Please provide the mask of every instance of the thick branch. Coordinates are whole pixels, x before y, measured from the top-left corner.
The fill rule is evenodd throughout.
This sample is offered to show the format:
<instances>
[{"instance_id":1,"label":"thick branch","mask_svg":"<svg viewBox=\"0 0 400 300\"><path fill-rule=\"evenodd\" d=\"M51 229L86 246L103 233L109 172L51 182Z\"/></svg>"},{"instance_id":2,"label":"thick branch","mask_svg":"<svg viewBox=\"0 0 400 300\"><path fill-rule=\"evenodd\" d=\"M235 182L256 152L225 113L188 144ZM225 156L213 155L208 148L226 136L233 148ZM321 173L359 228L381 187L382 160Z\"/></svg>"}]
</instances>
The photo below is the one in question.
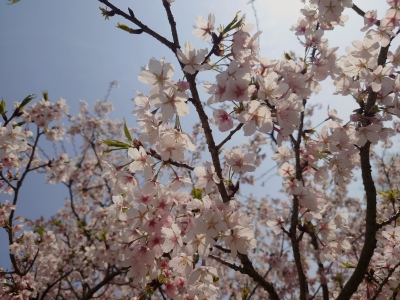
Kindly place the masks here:
<instances>
[{"instance_id":1,"label":"thick branch","mask_svg":"<svg viewBox=\"0 0 400 300\"><path fill-rule=\"evenodd\" d=\"M297 230L299 207L299 201L297 196L293 196L293 201L291 219L291 223L289 231L289 237L290 237L293 254L299 280L300 290L300 300L306 300L308 295L308 285L306 276L302 265L301 258L299 243L300 242L297 238ZM302 180L302 171L300 159L300 147L302 138L304 117L304 108L300 117L301 121L299 126L297 140L294 140L293 136L291 136L295 152L296 170L296 179L300 181ZM303 100L303 108L306 104L306 100Z\"/></svg>"},{"instance_id":2,"label":"thick branch","mask_svg":"<svg viewBox=\"0 0 400 300\"><path fill-rule=\"evenodd\" d=\"M208 147L215 169L217 175L220 180L220 184L217 184L219 192L222 198L224 203L227 203L230 199L227 193L225 186L223 182L222 170L220 161L219 156L219 151L215 143L214 138L212 134L212 130L209 124L208 117L205 112L199 96L196 84L195 75L186 74L188 81L190 85L190 89L192 94L193 101L191 101L195 107L200 119L202 126L206 139Z\"/></svg>"},{"instance_id":3,"label":"thick branch","mask_svg":"<svg viewBox=\"0 0 400 300\"><path fill-rule=\"evenodd\" d=\"M376 210L377 206L376 201L376 190L373 178L372 177L372 173L370 161L370 150L371 142L369 140L364 146L360 148L360 158L362 177L364 188L366 195L367 208L366 209L366 228L363 247L360 256L357 266L352 275L341 291L337 299L338 300L350 299L351 297L356 291L358 287L363 280L364 276L368 269L369 264L372 257L377 243L376 236L378 225L376 221ZM369 93L366 105L364 111L364 117L371 117L369 113L376 103L377 93L373 92L371 88ZM378 65L385 65L390 44L386 47L381 47L378 59Z\"/></svg>"},{"instance_id":4,"label":"thick branch","mask_svg":"<svg viewBox=\"0 0 400 300\"><path fill-rule=\"evenodd\" d=\"M325 280L325 278L324 277L321 281L321 283L320 287L322 287L323 299L324 300L329 300L329 293L328 286ZM311 243L316 251L319 249L316 233L312 231L312 232L309 233L311 237ZM318 255L318 253L316 253L316 259L318 264L318 268L322 276L326 277L325 270L323 264L320 259Z\"/></svg>"},{"instance_id":5,"label":"thick branch","mask_svg":"<svg viewBox=\"0 0 400 300\"><path fill-rule=\"evenodd\" d=\"M252 264L247 255L242 254L238 253L238 257L239 257L241 261L243 266L238 266L232 263L230 263L218 257L211 254L207 257L209 257L234 270L247 275L250 277L266 290L269 294L271 300L278 300L280 299L272 283L269 282L255 270Z\"/></svg>"},{"instance_id":6,"label":"thick branch","mask_svg":"<svg viewBox=\"0 0 400 300\"><path fill-rule=\"evenodd\" d=\"M89 290L87 294L81 299L83 300L89 299L93 298L94 294L99 290L105 285L109 283L113 278L121 274L121 271L115 271L106 275L103 280L99 282L96 286L90 289Z\"/></svg>"}]
</instances>

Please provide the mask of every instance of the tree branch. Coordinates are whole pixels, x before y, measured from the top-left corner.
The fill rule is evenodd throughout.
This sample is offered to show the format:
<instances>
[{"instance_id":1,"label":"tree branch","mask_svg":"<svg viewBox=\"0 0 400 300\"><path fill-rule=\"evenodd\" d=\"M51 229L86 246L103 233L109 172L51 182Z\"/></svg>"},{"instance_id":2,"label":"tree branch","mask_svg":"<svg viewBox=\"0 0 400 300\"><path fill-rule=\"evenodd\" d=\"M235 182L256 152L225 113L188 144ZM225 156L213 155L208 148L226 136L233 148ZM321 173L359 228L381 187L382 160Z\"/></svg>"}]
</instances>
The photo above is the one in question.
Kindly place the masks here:
<instances>
[{"instance_id":1,"label":"tree branch","mask_svg":"<svg viewBox=\"0 0 400 300\"><path fill-rule=\"evenodd\" d=\"M378 229L378 225L376 221L376 210L377 206L376 201L376 190L372 174L370 159L370 150L371 142L367 141L365 145L359 148L362 177L364 188L366 195L367 208L366 211L366 227L364 243L357 266L352 275L343 288L337 298L339 300L350 299L351 297L356 291L358 287L363 280L376 246L376 234ZM371 117L369 112L376 103L377 95L378 94L370 89L366 105L364 111L364 116L367 118ZM390 44L385 47L381 47L378 57L378 65L384 65L386 61Z\"/></svg>"},{"instance_id":2,"label":"tree branch","mask_svg":"<svg viewBox=\"0 0 400 300\"><path fill-rule=\"evenodd\" d=\"M174 43L171 42L162 36L152 30L137 19L137 18L122 11L118 8L106 0L97 0L102 3L111 9L116 14L121 16L130 21L136 25L140 28L146 33L153 37L159 41L170 49L171 49L175 54L176 50Z\"/></svg>"},{"instance_id":3,"label":"tree branch","mask_svg":"<svg viewBox=\"0 0 400 300\"><path fill-rule=\"evenodd\" d=\"M216 146L216 147L219 151L221 147L232 138L233 135L242 128L244 124L242 123L240 123L235 129L231 130L229 134L221 143Z\"/></svg>"},{"instance_id":4,"label":"tree branch","mask_svg":"<svg viewBox=\"0 0 400 300\"><path fill-rule=\"evenodd\" d=\"M376 290L371 298L368 299L370 300L375 300L379 295L382 290L384 285L386 284L393 273L400 265L400 263L399 261L393 268L389 269L389 271L387 275L379 285L377 290Z\"/></svg>"},{"instance_id":5,"label":"tree branch","mask_svg":"<svg viewBox=\"0 0 400 300\"><path fill-rule=\"evenodd\" d=\"M392 216L388 219L377 224L377 228L380 229L385 226L390 224L393 221L397 220L400 216L400 208L396 213L396 214Z\"/></svg>"}]
</instances>

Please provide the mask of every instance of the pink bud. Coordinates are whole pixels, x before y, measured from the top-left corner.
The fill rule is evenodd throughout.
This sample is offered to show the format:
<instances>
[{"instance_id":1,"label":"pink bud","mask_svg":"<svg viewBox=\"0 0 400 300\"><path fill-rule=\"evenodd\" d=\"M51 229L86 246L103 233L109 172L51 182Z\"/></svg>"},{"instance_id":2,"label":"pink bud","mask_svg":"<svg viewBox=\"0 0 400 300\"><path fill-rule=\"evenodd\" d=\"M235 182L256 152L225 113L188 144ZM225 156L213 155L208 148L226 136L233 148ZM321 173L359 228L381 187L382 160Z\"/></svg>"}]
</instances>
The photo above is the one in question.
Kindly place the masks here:
<instances>
[{"instance_id":1,"label":"pink bud","mask_svg":"<svg viewBox=\"0 0 400 300\"><path fill-rule=\"evenodd\" d=\"M178 88L182 91L184 91L190 88L190 84L188 82L179 80L177 83Z\"/></svg>"},{"instance_id":2,"label":"pink bud","mask_svg":"<svg viewBox=\"0 0 400 300\"><path fill-rule=\"evenodd\" d=\"M359 119L357 115L358 114L354 114L350 115L350 120L353 122L357 122Z\"/></svg>"}]
</instances>

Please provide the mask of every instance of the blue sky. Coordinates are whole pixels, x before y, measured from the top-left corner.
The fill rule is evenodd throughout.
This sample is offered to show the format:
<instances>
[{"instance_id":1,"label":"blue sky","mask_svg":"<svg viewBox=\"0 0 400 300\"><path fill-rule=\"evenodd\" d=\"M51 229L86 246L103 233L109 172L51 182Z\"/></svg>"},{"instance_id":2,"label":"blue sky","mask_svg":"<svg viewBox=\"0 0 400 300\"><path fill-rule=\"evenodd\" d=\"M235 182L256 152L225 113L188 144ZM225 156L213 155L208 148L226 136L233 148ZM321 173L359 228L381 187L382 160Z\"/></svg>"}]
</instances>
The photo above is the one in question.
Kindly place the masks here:
<instances>
[{"instance_id":1,"label":"blue sky","mask_svg":"<svg viewBox=\"0 0 400 300\"><path fill-rule=\"evenodd\" d=\"M159 59L163 57L177 66L176 59L168 49L147 35L130 35L115 27L118 21L131 26L128 22L118 17L105 21L98 8L101 4L96 1L68 0L22 0L17 4L8 6L4 0L0 5L0 98L4 99L10 109L15 101L20 101L32 93L40 95L42 90L48 90L51 99L65 98L70 106L72 115L77 112L79 100L83 99L91 103L105 96L110 80L119 79L120 89L113 89L109 100L114 103L115 111L110 115L114 118L126 118L129 126L134 126L134 119L131 113L133 106L131 99L135 97L134 88L147 93L149 88L138 81L137 77L141 67L146 65L151 57ZM295 0L256 0L254 4L257 10L260 28L264 32L261 36L261 55L273 59L280 58L283 52L293 50L300 54L304 52L293 33L288 30L298 20L301 3ZM247 20L254 23L254 14L247 0L177 0L172 5L182 46L186 40L192 41L196 47L211 47L191 35L197 14L205 16L214 11L217 24L226 24L231 21L237 11L247 14ZM45 179L42 175L29 176L27 184L23 189L17 208L17 214L31 218L54 214L63 203L66 197L63 187L44 185ZM134 11L137 18L154 30L170 39L168 22L161 1L153 0L142 1L114 0L114 4L125 10L129 6ZM342 46L340 51L344 54L344 46L349 45L352 40L364 38L359 30L363 25L362 19L351 10L345 10L351 19L345 27L326 34L331 40L330 46ZM331 97L332 88L328 81L325 85L327 92L322 92L312 101L321 101L343 111L345 118L349 115L351 100ZM364 0L355 2L365 11L379 7L387 8L385 1ZM0 267L6 263L3 259L7 257L6 238L4 230L0 230ZM12 198L7 195L0 195L0 201ZM176 66L176 81L181 75ZM383 17L384 10L380 9L378 17ZM265 191L255 192L265 196ZM320 120L327 115L321 114Z\"/></svg>"}]
</instances>

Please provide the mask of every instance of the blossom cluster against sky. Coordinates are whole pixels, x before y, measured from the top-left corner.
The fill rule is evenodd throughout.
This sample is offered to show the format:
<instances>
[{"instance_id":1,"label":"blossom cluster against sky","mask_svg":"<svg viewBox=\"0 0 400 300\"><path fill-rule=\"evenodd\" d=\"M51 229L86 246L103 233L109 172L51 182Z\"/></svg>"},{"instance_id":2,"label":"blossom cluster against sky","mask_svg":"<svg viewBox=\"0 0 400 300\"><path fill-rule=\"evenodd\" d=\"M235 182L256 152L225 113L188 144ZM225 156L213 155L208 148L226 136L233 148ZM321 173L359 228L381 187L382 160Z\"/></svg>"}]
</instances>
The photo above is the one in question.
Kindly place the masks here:
<instances>
[{"instance_id":1,"label":"blossom cluster against sky","mask_svg":"<svg viewBox=\"0 0 400 300\"><path fill-rule=\"evenodd\" d=\"M135 126L134 118L130 113L133 109L131 98L136 96L134 89L147 93L148 88L137 79L141 67L147 65L151 56L159 59L165 56L167 61L173 63L177 69L177 60L165 47L146 35L130 35L115 27L118 21L130 25L127 21L119 18L112 18L108 21L104 20L98 8L99 2L74 0L64 1L40 0L31 1L23 0L19 3L8 7L4 1L0 10L0 39L2 43L0 50L0 97L6 101L9 111L15 101L20 101L32 93L40 95L42 90L47 90L53 102L63 96L71 107L71 115L77 112L80 98L92 103L97 99L104 99L110 81L119 78L120 88L112 90L109 100L114 103L115 111L111 116L117 118L126 117L129 126ZM300 1L292 0L254 0L260 27L263 32L260 37L261 50L260 54L271 59L279 58L284 52L292 50L301 56L304 48L300 46L293 32L288 29L297 22L302 5ZM197 49L205 47L203 43L191 34L197 15L207 16L211 12L215 13L216 25L226 24L232 20L237 11L247 14L247 19L252 22L254 15L251 5L245 0L204 0L200 2L177 0L172 7L183 47L185 41L191 41ZM37 218L43 215L48 216L56 212L66 199L66 190L61 186L44 186L45 178L41 176L32 176L22 192L16 213L29 218ZM120 0L114 2L122 9L131 8L138 19L165 37L170 38L165 11L160 1L134 1ZM345 14L349 15L350 19L345 28L340 28L326 36L330 39L330 45L342 47L339 53L344 53L344 47L350 45L351 40L363 38L359 30L363 25L363 20L349 9ZM322 91L311 101L321 101L343 112L354 104L351 100L332 96L332 89L328 81L324 87L328 87L327 91ZM385 1L364 0L354 2L364 10L378 9L378 17L382 16L386 7ZM267 191L260 189L254 193L259 195L274 194L271 189ZM6 245L6 236L0 230L0 245ZM7 247L0 247L0 257L7 257ZM0 195L1 202L7 199L7 195ZM320 118L325 118L326 108ZM210 75L204 80L213 80Z\"/></svg>"}]
</instances>

